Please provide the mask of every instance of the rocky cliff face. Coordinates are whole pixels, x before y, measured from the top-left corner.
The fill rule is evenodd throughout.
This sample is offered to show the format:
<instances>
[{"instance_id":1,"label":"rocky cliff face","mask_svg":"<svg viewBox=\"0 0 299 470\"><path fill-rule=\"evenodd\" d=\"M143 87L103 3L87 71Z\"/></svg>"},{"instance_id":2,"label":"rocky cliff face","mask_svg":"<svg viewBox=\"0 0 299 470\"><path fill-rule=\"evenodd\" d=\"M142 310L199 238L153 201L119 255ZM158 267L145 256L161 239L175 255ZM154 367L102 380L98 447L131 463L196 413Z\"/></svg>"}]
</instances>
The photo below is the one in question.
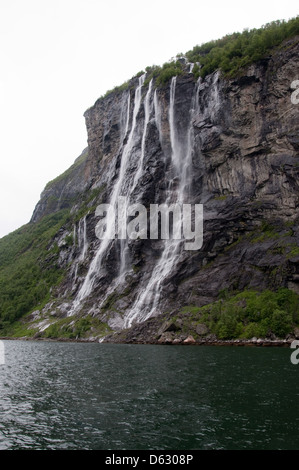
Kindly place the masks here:
<instances>
[{"instance_id":1,"label":"rocky cliff face","mask_svg":"<svg viewBox=\"0 0 299 470\"><path fill-rule=\"evenodd\" d=\"M201 306L214 301L221 291L239 291L252 288L259 290L287 287L299 293L298 212L299 192L298 179L299 167L298 106L291 101L291 83L298 78L298 36L287 43L270 57L249 67L239 78L225 79L217 72L196 82L188 64L184 74L174 78L164 87L156 88L154 82L146 83L146 75L132 79L128 88L98 100L85 114L88 137L88 150L71 171L46 188L31 220L36 223L47 211L70 207L74 217L68 226L61 229L55 240L60 248L59 262L66 272L65 280L53 293L53 300L38 314L41 319L49 318L49 325L56 317L91 315L118 331L165 313L176 313L182 306L194 305ZM101 240L95 235L99 219L95 210L100 203L116 204L120 196L125 197L128 205L139 203L148 209L151 204L173 203L204 204L203 246L196 250L185 250L183 240L126 239ZM63 242L71 235L72 245Z\"/></svg>"}]
</instances>

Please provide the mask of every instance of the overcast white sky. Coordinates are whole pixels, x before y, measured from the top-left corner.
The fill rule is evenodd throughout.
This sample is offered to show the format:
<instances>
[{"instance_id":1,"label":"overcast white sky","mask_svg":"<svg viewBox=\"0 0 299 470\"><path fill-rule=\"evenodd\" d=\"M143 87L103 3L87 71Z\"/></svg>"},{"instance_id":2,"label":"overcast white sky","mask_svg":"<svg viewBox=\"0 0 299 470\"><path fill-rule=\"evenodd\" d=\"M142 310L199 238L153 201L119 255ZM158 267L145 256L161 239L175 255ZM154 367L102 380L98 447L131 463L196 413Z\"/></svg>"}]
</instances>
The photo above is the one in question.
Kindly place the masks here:
<instances>
[{"instance_id":1,"label":"overcast white sky","mask_svg":"<svg viewBox=\"0 0 299 470\"><path fill-rule=\"evenodd\" d=\"M148 65L162 64L178 53L188 51L196 45L245 28L258 27L275 19L288 19L298 14L298 0L270 1L202 0L152 0L143 2L139 0L0 0L0 217L0 237L28 222L45 184L67 169L87 145L87 138L83 113L106 91L130 78Z\"/></svg>"}]
</instances>

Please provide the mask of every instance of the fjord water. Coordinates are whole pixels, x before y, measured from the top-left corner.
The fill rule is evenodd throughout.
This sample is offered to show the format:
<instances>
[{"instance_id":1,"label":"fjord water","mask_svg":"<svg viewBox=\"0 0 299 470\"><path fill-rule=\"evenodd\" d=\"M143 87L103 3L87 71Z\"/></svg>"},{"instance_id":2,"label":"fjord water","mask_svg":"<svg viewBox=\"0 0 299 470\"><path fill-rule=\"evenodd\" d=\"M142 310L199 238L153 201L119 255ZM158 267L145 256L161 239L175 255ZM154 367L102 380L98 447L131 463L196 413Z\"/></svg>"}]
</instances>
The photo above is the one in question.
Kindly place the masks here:
<instances>
[{"instance_id":1,"label":"fjord water","mask_svg":"<svg viewBox=\"0 0 299 470\"><path fill-rule=\"evenodd\" d=\"M299 388L298 381L299 367L290 363L290 348L266 348L258 347L121 345L90 343L69 343L3 340L5 348L5 364L0 366L0 449L84 449L127 450L131 449L172 450L217 449L299 449L298 427L299 423Z\"/></svg>"}]
</instances>

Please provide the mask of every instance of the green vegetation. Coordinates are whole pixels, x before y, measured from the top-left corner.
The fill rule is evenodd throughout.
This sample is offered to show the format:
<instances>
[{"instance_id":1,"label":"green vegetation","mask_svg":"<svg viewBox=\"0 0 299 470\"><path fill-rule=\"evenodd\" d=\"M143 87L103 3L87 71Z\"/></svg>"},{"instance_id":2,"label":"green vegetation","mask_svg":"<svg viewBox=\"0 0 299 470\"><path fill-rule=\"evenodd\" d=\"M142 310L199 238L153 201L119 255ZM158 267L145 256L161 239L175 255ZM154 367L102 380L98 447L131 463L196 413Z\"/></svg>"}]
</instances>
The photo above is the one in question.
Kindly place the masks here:
<instances>
[{"instance_id":1,"label":"green vegetation","mask_svg":"<svg viewBox=\"0 0 299 470\"><path fill-rule=\"evenodd\" d=\"M54 179L48 182L45 188L45 190L49 190L52 186L56 185L60 182L65 182L66 179L73 174L74 170L76 170L87 158L88 154L88 150L86 148L82 153L68 169L60 175L58 176Z\"/></svg>"},{"instance_id":2,"label":"green vegetation","mask_svg":"<svg viewBox=\"0 0 299 470\"><path fill-rule=\"evenodd\" d=\"M98 204L98 199L100 195L104 192L105 188L104 184L103 186L96 188L92 190L89 190L82 195L82 196L78 198L78 203L80 207L74 214L73 218L73 222L76 222L89 213L91 213L95 211Z\"/></svg>"},{"instance_id":3,"label":"green vegetation","mask_svg":"<svg viewBox=\"0 0 299 470\"><path fill-rule=\"evenodd\" d=\"M129 89L130 85L130 80L125 81L122 85L116 86L112 89L108 90L101 98L105 98L109 95L113 93L117 93L122 92L128 89Z\"/></svg>"},{"instance_id":4,"label":"green vegetation","mask_svg":"<svg viewBox=\"0 0 299 470\"><path fill-rule=\"evenodd\" d=\"M245 30L241 33L234 33L217 40L214 40L199 46L195 46L192 50L186 53L186 58L193 63L200 62L201 68L197 67L193 72L196 79L200 76L203 78L207 75L219 69L227 76L233 76L237 74L241 68L266 57L273 48L278 46L286 39L293 37L299 33L299 16L288 21L273 21L258 29Z\"/></svg>"},{"instance_id":5,"label":"green vegetation","mask_svg":"<svg viewBox=\"0 0 299 470\"><path fill-rule=\"evenodd\" d=\"M59 338L72 339L83 339L91 333L95 336L103 336L112 331L107 324L102 322L96 318L89 315L88 316L79 318L70 317L57 320L51 325L46 329L43 335L46 338L50 338L55 339Z\"/></svg>"},{"instance_id":6,"label":"green vegetation","mask_svg":"<svg viewBox=\"0 0 299 470\"><path fill-rule=\"evenodd\" d=\"M27 337L31 338L36 334L37 330L32 327L31 325L29 326L23 323L23 321L17 320L6 328L5 331L5 336L16 338L20 338ZM4 336L4 331L0 330L0 334Z\"/></svg>"},{"instance_id":7,"label":"green vegetation","mask_svg":"<svg viewBox=\"0 0 299 470\"><path fill-rule=\"evenodd\" d=\"M261 227L259 228L260 232L258 236L254 236L254 237L250 239L250 242L253 243L261 242L267 239L272 239L279 238L278 228L266 221L262 221Z\"/></svg>"},{"instance_id":8,"label":"green vegetation","mask_svg":"<svg viewBox=\"0 0 299 470\"><path fill-rule=\"evenodd\" d=\"M162 67L157 66L147 67L146 69L147 75L146 79L144 83L145 87L153 78L157 86L163 86L168 83L171 78L175 76L181 75L183 72L183 68L181 63L178 59L177 61L173 61L164 63Z\"/></svg>"},{"instance_id":9,"label":"green vegetation","mask_svg":"<svg viewBox=\"0 0 299 470\"><path fill-rule=\"evenodd\" d=\"M0 309L0 335L12 323L48 300L50 295L50 289L60 283L65 273L59 268L57 263L59 252L55 246L49 247L49 243L58 231L69 219L69 213L66 209L47 216L35 224L28 224L0 239L0 296L1 300Z\"/></svg>"},{"instance_id":10,"label":"green vegetation","mask_svg":"<svg viewBox=\"0 0 299 470\"><path fill-rule=\"evenodd\" d=\"M266 290L262 292L250 291L245 291L230 297L225 293L223 298L213 303L203 307L186 307L182 309L181 314L190 314L190 320L207 326L210 332L216 335L218 339L250 338L254 337L266 337L272 334L279 338L284 338L295 326L299 324L299 296L292 291L286 288L281 288L276 292Z\"/></svg>"},{"instance_id":11,"label":"green vegetation","mask_svg":"<svg viewBox=\"0 0 299 470\"><path fill-rule=\"evenodd\" d=\"M54 238L62 227L67 234L64 239L63 248L72 247L74 243L73 226L78 220L89 212L93 212L97 206L96 202L105 188L102 187L87 191L79 196L72 202L78 204L78 210L70 214L70 209L65 209L46 215L36 223L29 223L10 234L0 239L0 335L19 336L33 336L34 330L27 330L26 325L17 324L19 320L34 310L40 310L55 294L55 287L59 285L65 276L65 270L60 267L58 262L61 249ZM83 154L71 168L80 164L87 155ZM59 181L62 176L47 184L48 188ZM68 176L69 170L64 175ZM75 336L80 335L77 331Z\"/></svg>"},{"instance_id":12,"label":"green vegetation","mask_svg":"<svg viewBox=\"0 0 299 470\"><path fill-rule=\"evenodd\" d=\"M219 201L223 201L227 199L228 195L218 195L220 196L215 196L214 199Z\"/></svg>"},{"instance_id":13,"label":"green vegetation","mask_svg":"<svg viewBox=\"0 0 299 470\"><path fill-rule=\"evenodd\" d=\"M268 56L273 49L281 45L284 40L291 38L299 34L299 16L288 21L282 20L274 21L265 25L258 29L246 30L227 35L220 39L210 41L206 43L196 46L191 50L184 54L177 54L177 58L180 56L186 57L189 62L194 63L193 71L192 72L196 80L200 77L204 78L217 70L221 70L225 76L230 77L236 76L242 68L262 59ZM148 86L151 79L154 79L157 87L166 85L172 77L183 74L183 65L178 59L165 63L161 66L154 65L145 69L147 75L143 86ZM122 85L108 91L103 97L105 97L110 94L128 89L131 81L129 80ZM138 77L143 71L137 74Z\"/></svg>"},{"instance_id":14,"label":"green vegetation","mask_svg":"<svg viewBox=\"0 0 299 470\"><path fill-rule=\"evenodd\" d=\"M290 249L290 250L287 256L288 256L288 258L292 257L299 256L299 247L294 245L293 245L289 247Z\"/></svg>"}]
</instances>

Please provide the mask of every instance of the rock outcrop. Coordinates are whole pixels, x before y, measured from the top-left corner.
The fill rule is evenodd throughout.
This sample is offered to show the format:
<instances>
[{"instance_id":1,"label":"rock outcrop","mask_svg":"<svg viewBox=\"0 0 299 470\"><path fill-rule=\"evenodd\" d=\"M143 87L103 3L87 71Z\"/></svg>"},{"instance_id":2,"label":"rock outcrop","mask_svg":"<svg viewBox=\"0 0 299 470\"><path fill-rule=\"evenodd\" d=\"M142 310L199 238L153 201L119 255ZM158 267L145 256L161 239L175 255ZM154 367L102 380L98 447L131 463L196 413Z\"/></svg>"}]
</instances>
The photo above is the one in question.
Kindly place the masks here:
<instances>
[{"instance_id":1,"label":"rock outcrop","mask_svg":"<svg viewBox=\"0 0 299 470\"><path fill-rule=\"evenodd\" d=\"M115 332L168 312L176 312L185 305L203 306L217 299L220 291L239 291L252 288L259 290L287 287L299 293L298 211L299 195L299 165L298 106L291 102L291 83L298 78L298 37L295 37L266 59L250 66L236 78L226 79L218 72L196 81L188 66L185 73L173 79L165 86L156 89L154 81L145 84L146 75L133 78L126 90L114 92L96 102L85 114L88 137L88 149L73 170L45 189L33 215L32 223L51 211L69 207L76 218L58 234L55 241L59 241L61 266L65 269L65 278L53 293L53 299L45 308L42 315L70 316L89 315L107 324ZM101 240L95 235L99 219L95 210L100 203L116 204L120 196L126 197L128 204L138 203L149 209L150 204L175 203L202 204L204 213L202 248L187 251L181 241L144 238ZM73 233L73 244L64 244L63 239ZM162 334L171 336L169 329Z\"/></svg>"}]
</instances>

